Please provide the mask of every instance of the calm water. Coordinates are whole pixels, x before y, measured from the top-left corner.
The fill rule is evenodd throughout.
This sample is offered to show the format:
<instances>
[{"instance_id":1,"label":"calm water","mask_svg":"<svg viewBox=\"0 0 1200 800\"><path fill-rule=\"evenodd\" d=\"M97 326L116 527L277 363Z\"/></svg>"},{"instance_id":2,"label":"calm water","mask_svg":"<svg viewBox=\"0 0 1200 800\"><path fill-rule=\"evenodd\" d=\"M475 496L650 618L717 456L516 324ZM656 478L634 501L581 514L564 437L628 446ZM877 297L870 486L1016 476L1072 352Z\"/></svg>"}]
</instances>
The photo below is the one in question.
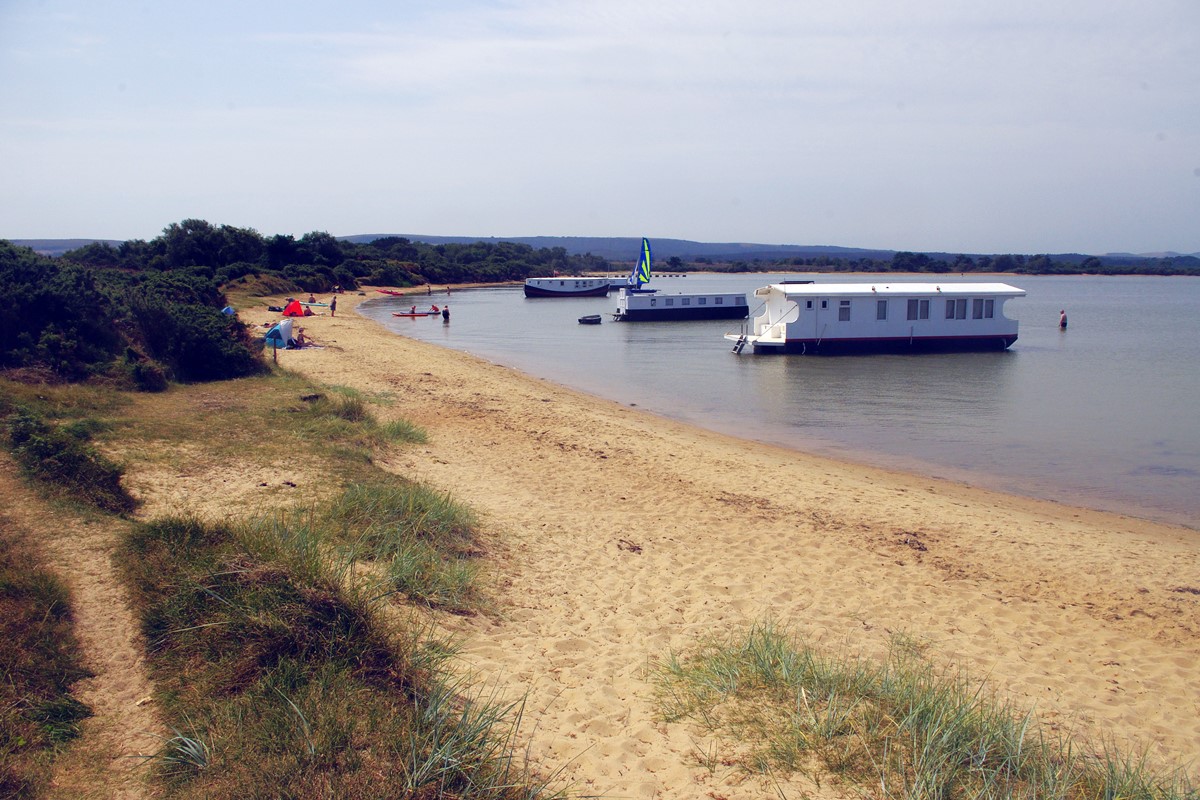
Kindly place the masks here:
<instances>
[{"instance_id":1,"label":"calm water","mask_svg":"<svg viewBox=\"0 0 1200 800\"><path fill-rule=\"evenodd\" d=\"M520 287L456 291L449 298L452 321L393 318L389 312L410 306L411 300L381 297L360 309L399 334L462 350L552 381L710 429L826 455L964 481L991 488L1200 527L1200 278L1020 277L1006 280L1029 294L1006 304L1005 314L1020 321L1020 339L1008 352L994 353L823 358L734 354L721 334L738 329L738 321L611 323L617 298L525 299ZM653 279L659 291L747 291L783 278L846 281L846 276L795 275L696 276ZM601 326L578 325L579 315L605 313ZM1059 308L1066 308L1071 324L1065 333L1057 328ZM443 304L445 292L412 299ZM848 279L878 283L879 276Z\"/></svg>"}]
</instances>

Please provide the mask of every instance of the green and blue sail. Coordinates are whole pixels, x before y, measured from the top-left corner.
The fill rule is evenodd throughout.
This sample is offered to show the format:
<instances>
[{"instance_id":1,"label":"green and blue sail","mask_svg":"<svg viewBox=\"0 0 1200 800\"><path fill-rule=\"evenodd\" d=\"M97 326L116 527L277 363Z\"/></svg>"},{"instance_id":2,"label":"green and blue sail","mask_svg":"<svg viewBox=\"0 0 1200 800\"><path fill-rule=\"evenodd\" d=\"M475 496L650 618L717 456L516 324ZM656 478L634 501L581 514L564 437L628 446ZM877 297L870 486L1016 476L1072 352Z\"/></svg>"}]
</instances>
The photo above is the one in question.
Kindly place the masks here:
<instances>
[{"instance_id":1,"label":"green and blue sail","mask_svg":"<svg viewBox=\"0 0 1200 800\"><path fill-rule=\"evenodd\" d=\"M650 281L651 273L651 249L648 239L642 238L641 249L638 261L634 267L628 278L627 283L635 291Z\"/></svg>"}]
</instances>

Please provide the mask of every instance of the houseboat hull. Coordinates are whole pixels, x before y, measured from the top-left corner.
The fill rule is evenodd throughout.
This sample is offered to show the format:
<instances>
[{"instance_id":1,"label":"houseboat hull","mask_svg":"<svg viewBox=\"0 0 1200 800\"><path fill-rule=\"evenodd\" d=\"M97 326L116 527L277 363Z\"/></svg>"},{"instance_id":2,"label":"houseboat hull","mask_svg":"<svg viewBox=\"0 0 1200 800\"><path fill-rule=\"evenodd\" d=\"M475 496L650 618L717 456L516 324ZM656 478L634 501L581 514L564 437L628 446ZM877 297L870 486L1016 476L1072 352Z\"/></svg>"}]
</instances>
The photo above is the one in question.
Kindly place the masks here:
<instances>
[{"instance_id":1,"label":"houseboat hull","mask_svg":"<svg viewBox=\"0 0 1200 800\"><path fill-rule=\"evenodd\" d=\"M755 298L762 301L762 313L754 317L743 332L725 334L738 354L749 344L755 354L847 355L877 353L939 353L1007 350L1017 339L1017 322L1003 316L1004 301L1025 295L1024 290L1006 284L957 282L880 284L776 284L755 290Z\"/></svg>"},{"instance_id":2,"label":"houseboat hull","mask_svg":"<svg viewBox=\"0 0 1200 800\"><path fill-rule=\"evenodd\" d=\"M607 296L611 281L607 278L555 278L527 278L524 287L524 295L528 298L597 297Z\"/></svg>"},{"instance_id":3,"label":"houseboat hull","mask_svg":"<svg viewBox=\"0 0 1200 800\"><path fill-rule=\"evenodd\" d=\"M753 343L754 354L781 354L827 356L876 354L905 354L1002 351L1011 346L1018 338L1015 334L1010 336L956 337L920 337L893 339L884 338L872 339L802 339L790 340L781 345Z\"/></svg>"},{"instance_id":4,"label":"houseboat hull","mask_svg":"<svg viewBox=\"0 0 1200 800\"><path fill-rule=\"evenodd\" d=\"M680 321L730 319L745 319L750 311L744 294L725 293L703 294L660 294L650 291L631 291L622 289L618 301L618 306L613 315L615 321Z\"/></svg>"}]
</instances>

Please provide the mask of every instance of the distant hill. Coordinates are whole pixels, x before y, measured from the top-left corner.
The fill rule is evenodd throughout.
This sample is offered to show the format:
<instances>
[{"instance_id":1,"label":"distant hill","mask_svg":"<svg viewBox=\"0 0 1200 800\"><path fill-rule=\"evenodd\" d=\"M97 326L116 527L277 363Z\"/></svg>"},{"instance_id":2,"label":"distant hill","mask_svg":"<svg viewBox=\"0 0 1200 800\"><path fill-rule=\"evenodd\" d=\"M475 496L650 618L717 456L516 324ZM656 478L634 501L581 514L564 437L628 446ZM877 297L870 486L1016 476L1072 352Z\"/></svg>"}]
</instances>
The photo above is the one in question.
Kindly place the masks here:
<instances>
[{"instance_id":1,"label":"distant hill","mask_svg":"<svg viewBox=\"0 0 1200 800\"><path fill-rule=\"evenodd\" d=\"M686 240L653 238L651 242L656 260L665 260L674 257L687 261L704 258L719 262L785 259L795 257L816 257L825 256L848 259L865 258L890 260L895 251L829 246L776 245L745 243L704 243ZM396 237L429 244L454 244L514 242L538 248L562 247L569 255L582 255L589 254L616 261L635 261L640 250L641 237L488 237L436 236L413 234L363 234L337 238L357 243L368 243L379 238Z\"/></svg>"},{"instance_id":2,"label":"distant hill","mask_svg":"<svg viewBox=\"0 0 1200 800\"><path fill-rule=\"evenodd\" d=\"M703 259L718 263L776 261L794 258L820 258L890 260L897 251L824 245L801 245L745 243L710 243L654 237L651 241L656 261L664 261L676 256L687 263ZM570 255L592 255L616 262L635 261L640 248L640 237L554 237L550 236L506 237L436 236L416 234L359 234L336 238L362 245L381 238L394 237L427 244L456 244L514 242L537 248L562 248ZM75 239L13 239L13 244L29 247L40 254L55 257L93 242L105 243L118 248L120 240L79 238ZM1155 252L1142 254L1110 253L1097 256L1103 263L1110 265L1131 265L1147 259L1185 259L1187 263L1200 258L1200 253ZM952 262L959 254L975 258L996 253L930 252L922 253L932 259ZM1056 262L1078 264L1093 256L1077 253L1047 254Z\"/></svg>"},{"instance_id":3,"label":"distant hill","mask_svg":"<svg viewBox=\"0 0 1200 800\"><path fill-rule=\"evenodd\" d=\"M42 255L57 257L64 253L87 245L96 242L109 244L114 247L119 247L123 242L118 240L79 238L80 239L16 239L10 240L14 245L27 247Z\"/></svg>"}]
</instances>

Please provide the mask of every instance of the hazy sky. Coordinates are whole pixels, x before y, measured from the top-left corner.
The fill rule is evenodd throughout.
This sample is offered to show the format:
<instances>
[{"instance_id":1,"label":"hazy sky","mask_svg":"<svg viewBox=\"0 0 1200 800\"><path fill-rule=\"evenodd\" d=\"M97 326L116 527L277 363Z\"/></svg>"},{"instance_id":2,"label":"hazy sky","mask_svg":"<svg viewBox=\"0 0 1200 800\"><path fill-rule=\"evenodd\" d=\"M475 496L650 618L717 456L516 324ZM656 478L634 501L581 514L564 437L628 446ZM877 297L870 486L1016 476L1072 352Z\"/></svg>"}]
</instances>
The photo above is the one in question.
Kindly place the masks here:
<instances>
[{"instance_id":1,"label":"hazy sky","mask_svg":"<svg viewBox=\"0 0 1200 800\"><path fill-rule=\"evenodd\" d=\"M1200 251L1200 2L1196 0L553 0L380 0L376 2L105 0L0 0L0 238L153 238L167 225L190 217L274 233L402 233L483 236L634 236L965 252Z\"/></svg>"}]
</instances>

